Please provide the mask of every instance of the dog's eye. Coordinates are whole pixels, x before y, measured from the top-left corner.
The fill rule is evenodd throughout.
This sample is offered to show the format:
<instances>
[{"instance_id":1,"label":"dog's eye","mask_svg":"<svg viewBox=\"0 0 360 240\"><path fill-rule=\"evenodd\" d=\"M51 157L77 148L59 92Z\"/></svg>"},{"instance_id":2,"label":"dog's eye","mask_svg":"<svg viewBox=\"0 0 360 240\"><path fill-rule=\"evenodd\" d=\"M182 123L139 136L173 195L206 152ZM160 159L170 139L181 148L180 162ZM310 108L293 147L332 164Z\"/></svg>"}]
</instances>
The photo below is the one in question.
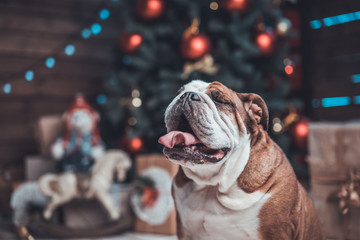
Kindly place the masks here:
<instances>
[{"instance_id":1,"label":"dog's eye","mask_svg":"<svg viewBox=\"0 0 360 240\"><path fill-rule=\"evenodd\" d=\"M225 98L224 97L220 92L216 91L215 91L213 92L212 93L212 97L215 102L222 104L231 105L231 106L234 104L227 99Z\"/></svg>"}]
</instances>

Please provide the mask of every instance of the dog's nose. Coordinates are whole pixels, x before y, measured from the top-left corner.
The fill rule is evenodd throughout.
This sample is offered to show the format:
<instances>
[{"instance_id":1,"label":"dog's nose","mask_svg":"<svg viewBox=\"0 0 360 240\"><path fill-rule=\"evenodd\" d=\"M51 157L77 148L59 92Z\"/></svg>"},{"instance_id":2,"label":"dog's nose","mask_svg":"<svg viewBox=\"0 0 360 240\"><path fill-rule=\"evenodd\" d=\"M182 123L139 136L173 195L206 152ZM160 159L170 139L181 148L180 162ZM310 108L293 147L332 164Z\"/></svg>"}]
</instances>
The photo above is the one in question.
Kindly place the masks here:
<instances>
[{"instance_id":1,"label":"dog's nose","mask_svg":"<svg viewBox=\"0 0 360 240\"><path fill-rule=\"evenodd\" d=\"M193 101L201 101L200 97L197 93L193 92L187 92L185 93L179 98L184 99L189 99Z\"/></svg>"}]
</instances>

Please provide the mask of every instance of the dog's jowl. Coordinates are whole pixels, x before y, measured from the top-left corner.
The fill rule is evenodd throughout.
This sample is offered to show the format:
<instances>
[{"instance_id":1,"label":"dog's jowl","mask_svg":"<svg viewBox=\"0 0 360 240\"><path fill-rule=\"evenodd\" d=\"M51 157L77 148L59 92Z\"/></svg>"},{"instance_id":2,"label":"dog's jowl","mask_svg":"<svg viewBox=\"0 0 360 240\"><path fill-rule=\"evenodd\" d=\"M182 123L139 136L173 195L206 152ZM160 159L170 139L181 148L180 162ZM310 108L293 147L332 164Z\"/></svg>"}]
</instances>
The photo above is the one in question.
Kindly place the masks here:
<instances>
[{"instance_id":1,"label":"dog's jowl","mask_svg":"<svg viewBox=\"0 0 360 240\"><path fill-rule=\"evenodd\" d=\"M178 239L238 239L261 239L265 240L294 239L312 240L325 239L321 226L311 200L304 189L297 180L291 165L278 145L271 140L267 132L268 124L268 111L265 103L261 97L255 94L237 93L218 82L208 83L201 81L192 81L180 89L178 94L168 107L165 113L165 122L168 133L160 138L159 142L164 146L164 153L169 160L181 166L178 173L173 182L173 192L177 213Z\"/></svg>"}]
</instances>

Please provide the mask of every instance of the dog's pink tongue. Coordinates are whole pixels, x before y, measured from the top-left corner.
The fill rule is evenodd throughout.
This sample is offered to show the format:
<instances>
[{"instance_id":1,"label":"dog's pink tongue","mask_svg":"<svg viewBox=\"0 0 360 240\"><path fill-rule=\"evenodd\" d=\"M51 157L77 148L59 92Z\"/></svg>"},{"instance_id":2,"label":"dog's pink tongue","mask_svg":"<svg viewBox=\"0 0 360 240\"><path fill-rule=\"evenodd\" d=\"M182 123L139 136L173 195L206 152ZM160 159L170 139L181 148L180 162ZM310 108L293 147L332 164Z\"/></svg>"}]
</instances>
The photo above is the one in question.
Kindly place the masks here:
<instances>
[{"instance_id":1,"label":"dog's pink tongue","mask_svg":"<svg viewBox=\"0 0 360 240\"><path fill-rule=\"evenodd\" d=\"M172 131L159 138L158 142L168 148L172 148L176 145L180 145L185 146L193 145L201 142L200 141L200 140L196 138L193 134L185 132L177 131Z\"/></svg>"}]
</instances>

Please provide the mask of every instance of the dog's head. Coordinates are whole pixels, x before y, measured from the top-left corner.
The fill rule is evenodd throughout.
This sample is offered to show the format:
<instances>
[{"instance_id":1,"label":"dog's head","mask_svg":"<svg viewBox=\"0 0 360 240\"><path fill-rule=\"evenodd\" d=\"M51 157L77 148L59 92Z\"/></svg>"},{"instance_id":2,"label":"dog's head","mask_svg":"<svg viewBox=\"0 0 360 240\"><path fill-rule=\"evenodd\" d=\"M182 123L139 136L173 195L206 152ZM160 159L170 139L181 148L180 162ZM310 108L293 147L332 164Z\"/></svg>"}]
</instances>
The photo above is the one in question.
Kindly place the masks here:
<instances>
[{"instance_id":1,"label":"dog's head","mask_svg":"<svg viewBox=\"0 0 360 240\"><path fill-rule=\"evenodd\" d=\"M252 141L252 137L260 130L267 130L268 118L268 111L264 102L261 97L255 94L241 94L235 92L218 82L207 83L197 80L189 83L181 88L177 95L167 108L165 115L165 122L168 133L159 139L159 142L164 145L164 153L168 159L187 168L202 168L199 166L218 165L226 161L236 152L238 153L248 143Z\"/></svg>"}]
</instances>

